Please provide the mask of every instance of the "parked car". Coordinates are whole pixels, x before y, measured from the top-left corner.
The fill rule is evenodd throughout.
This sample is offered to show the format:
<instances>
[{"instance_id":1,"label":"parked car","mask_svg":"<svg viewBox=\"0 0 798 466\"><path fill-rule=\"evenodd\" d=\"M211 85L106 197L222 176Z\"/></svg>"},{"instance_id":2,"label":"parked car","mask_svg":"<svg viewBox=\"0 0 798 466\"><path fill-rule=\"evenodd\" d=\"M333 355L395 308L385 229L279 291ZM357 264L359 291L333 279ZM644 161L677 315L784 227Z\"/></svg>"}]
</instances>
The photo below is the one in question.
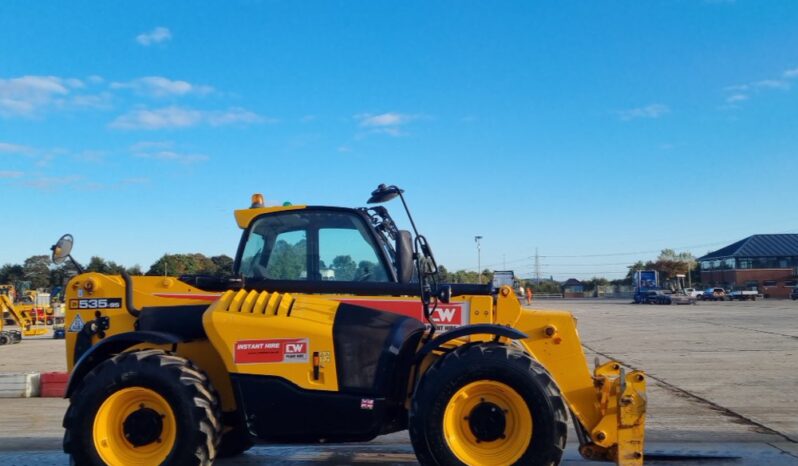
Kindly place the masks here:
<instances>
[{"instance_id":1,"label":"parked car","mask_svg":"<svg viewBox=\"0 0 798 466\"><path fill-rule=\"evenodd\" d=\"M641 301L645 304L655 304L670 305L672 302L672 295L668 294L662 290L650 290L645 293Z\"/></svg>"},{"instance_id":2,"label":"parked car","mask_svg":"<svg viewBox=\"0 0 798 466\"><path fill-rule=\"evenodd\" d=\"M754 301L758 298L762 298L762 296L755 287L754 289L750 290L735 290L728 294L728 298L731 300L738 300L742 301L745 300L750 300Z\"/></svg>"},{"instance_id":3,"label":"parked car","mask_svg":"<svg viewBox=\"0 0 798 466\"><path fill-rule=\"evenodd\" d=\"M633 298L635 304L646 304L648 295L650 291L655 291L660 290L657 288L636 288Z\"/></svg>"},{"instance_id":4,"label":"parked car","mask_svg":"<svg viewBox=\"0 0 798 466\"><path fill-rule=\"evenodd\" d=\"M689 294L685 292L677 292L670 294L671 303L674 304L679 305L696 304L698 298Z\"/></svg>"},{"instance_id":5,"label":"parked car","mask_svg":"<svg viewBox=\"0 0 798 466\"><path fill-rule=\"evenodd\" d=\"M723 301L727 299L727 295L726 291L722 288L709 288L705 290L701 296L701 300L718 301Z\"/></svg>"},{"instance_id":6,"label":"parked car","mask_svg":"<svg viewBox=\"0 0 798 466\"><path fill-rule=\"evenodd\" d=\"M699 299L699 297L703 294L704 290L701 290L693 288L684 288L684 290L685 294L692 297L692 298Z\"/></svg>"},{"instance_id":7,"label":"parked car","mask_svg":"<svg viewBox=\"0 0 798 466\"><path fill-rule=\"evenodd\" d=\"M794 287L791 292L790 297L793 300L797 300L798 298L798 287Z\"/></svg>"}]
</instances>

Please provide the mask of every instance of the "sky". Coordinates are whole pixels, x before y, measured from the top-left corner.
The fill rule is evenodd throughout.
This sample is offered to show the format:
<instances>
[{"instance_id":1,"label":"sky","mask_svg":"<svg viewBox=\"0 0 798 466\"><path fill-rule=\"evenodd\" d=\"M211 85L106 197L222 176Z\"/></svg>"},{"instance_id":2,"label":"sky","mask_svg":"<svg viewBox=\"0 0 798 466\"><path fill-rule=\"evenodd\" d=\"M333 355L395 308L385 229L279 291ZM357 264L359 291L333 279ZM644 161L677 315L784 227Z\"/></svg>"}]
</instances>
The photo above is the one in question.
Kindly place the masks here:
<instances>
[{"instance_id":1,"label":"sky","mask_svg":"<svg viewBox=\"0 0 798 466\"><path fill-rule=\"evenodd\" d=\"M240 234L231 211L248 206L251 193L262 192L267 202L361 207L379 182L402 186L418 225L447 269L514 269L522 278L533 275L536 250L541 276L623 278L628 263L654 258L663 247L703 254L755 233L798 232L796 169L798 165L798 1L539 2L385 1L69 2L0 2L0 201L5 208L0 233L0 263L21 263L28 255L45 254L63 232L75 235L74 258L87 263L91 255L146 268L164 253L235 254ZM400 203L386 205L400 218ZM482 236L478 255L474 236Z\"/></svg>"}]
</instances>

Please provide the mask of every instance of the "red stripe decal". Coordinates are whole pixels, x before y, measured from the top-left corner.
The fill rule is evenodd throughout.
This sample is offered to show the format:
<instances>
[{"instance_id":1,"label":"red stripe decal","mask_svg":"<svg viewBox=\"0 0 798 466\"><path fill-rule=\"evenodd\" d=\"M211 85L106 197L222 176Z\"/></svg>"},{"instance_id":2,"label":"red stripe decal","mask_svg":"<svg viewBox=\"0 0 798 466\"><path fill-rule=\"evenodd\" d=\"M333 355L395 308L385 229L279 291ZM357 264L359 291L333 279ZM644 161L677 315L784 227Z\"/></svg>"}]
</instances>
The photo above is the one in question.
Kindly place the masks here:
<instances>
[{"instance_id":1,"label":"red stripe decal","mask_svg":"<svg viewBox=\"0 0 798 466\"><path fill-rule=\"evenodd\" d=\"M183 299L198 300L207 301L211 302L217 300L222 294L192 294L188 293L184 294L176 293L154 293L155 296L166 298L179 299Z\"/></svg>"}]
</instances>

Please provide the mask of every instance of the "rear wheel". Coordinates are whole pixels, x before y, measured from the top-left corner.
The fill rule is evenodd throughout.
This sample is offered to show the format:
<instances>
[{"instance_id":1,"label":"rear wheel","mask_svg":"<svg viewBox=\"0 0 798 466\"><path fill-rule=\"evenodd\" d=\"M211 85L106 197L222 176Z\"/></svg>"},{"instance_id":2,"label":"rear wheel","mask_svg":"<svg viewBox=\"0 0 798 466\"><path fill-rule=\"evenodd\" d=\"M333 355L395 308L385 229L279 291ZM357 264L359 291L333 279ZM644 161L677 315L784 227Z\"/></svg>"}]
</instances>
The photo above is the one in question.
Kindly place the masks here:
<instances>
[{"instance_id":1,"label":"rear wheel","mask_svg":"<svg viewBox=\"0 0 798 466\"><path fill-rule=\"evenodd\" d=\"M10 343L11 341L11 339L9 335L4 332L3 332L1 333L0 334L0 345L5 345Z\"/></svg>"},{"instance_id":2,"label":"rear wheel","mask_svg":"<svg viewBox=\"0 0 798 466\"><path fill-rule=\"evenodd\" d=\"M63 422L65 428L64 451L70 455L73 464L88 465L210 465L215 458L221 432L220 411L215 393L206 376L186 359L171 355L161 350L146 350L120 354L100 364L90 372L70 398L71 402Z\"/></svg>"},{"instance_id":3,"label":"rear wheel","mask_svg":"<svg viewBox=\"0 0 798 466\"><path fill-rule=\"evenodd\" d=\"M422 465L474 465L478 464L505 465L517 464L532 465L548 465L559 464L567 436L567 412L558 388L546 370L528 355L516 349L496 344L482 344L463 347L441 358L423 375L413 400L409 421L410 435L415 452Z\"/></svg>"}]
</instances>

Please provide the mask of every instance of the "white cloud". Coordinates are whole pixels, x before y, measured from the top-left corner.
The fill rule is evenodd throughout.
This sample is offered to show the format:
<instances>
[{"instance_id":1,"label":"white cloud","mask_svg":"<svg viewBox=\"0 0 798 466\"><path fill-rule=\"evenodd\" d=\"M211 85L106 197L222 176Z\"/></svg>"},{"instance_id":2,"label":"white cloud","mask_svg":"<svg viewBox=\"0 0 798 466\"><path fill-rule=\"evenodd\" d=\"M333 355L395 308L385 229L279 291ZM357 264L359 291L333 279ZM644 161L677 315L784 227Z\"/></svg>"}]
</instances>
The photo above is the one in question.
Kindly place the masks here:
<instances>
[{"instance_id":1,"label":"white cloud","mask_svg":"<svg viewBox=\"0 0 798 466\"><path fill-rule=\"evenodd\" d=\"M136 38L136 41L140 44L144 46L148 46L170 40L172 37L171 33L169 29L165 27L157 27L151 31L139 34Z\"/></svg>"},{"instance_id":2,"label":"white cloud","mask_svg":"<svg viewBox=\"0 0 798 466\"><path fill-rule=\"evenodd\" d=\"M179 128L195 126L201 122L202 118L202 112L197 110L180 107L172 106L153 110L147 109L137 109L117 117L110 125L112 128L125 129L148 129Z\"/></svg>"},{"instance_id":3,"label":"white cloud","mask_svg":"<svg viewBox=\"0 0 798 466\"><path fill-rule=\"evenodd\" d=\"M150 109L144 108L131 111L116 118L109 126L113 128L130 130L135 129L152 130L174 128L186 128L204 124L212 126L218 126L241 123L245 124L266 121L274 121L265 119L254 113L240 108L233 108L223 111L206 111L176 106L170 106L157 109Z\"/></svg>"},{"instance_id":4,"label":"white cloud","mask_svg":"<svg viewBox=\"0 0 798 466\"><path fill-rule=\"evenodd\" d=\"M186 164L209 160L208 156L201 154L193 154L181 153L173 151L158 151L156 152L141 153L133 154L137 157L142 158L147 158L168 161L174 161Z\"/></svg>"},{"instance_id":5,"label":"white cloud","mask_svg":"<svg viewBox=\"0 0 798 466\"><path fill-rule=\"evenodd\" d=\"M35 150L31 147L22 145L3 142L0 142L0 153L28 154L32 154Z\"/></svg>"},{"instance_id":6,"label":"white cloud","mask_svg":"<svg viewBox=\"0 0 798 466\"><path fill-rule=\"evenodd\" d=\"M729 94L725 99L727 104L732 104L747 100L753 96L771 90L789 91L792 87L792 80L798 78L798 68L784 70L779 78L764 79L747 83L726 86L723 90ZM724 109L736 108L734 105L720 107Z\"/></svg>"},{"instance_id":7,"label":"white cloud","mask_svg":"<svg viewBox=\"0 0 798 466\"><path fill-rule=\"evenodd\" d=\"M4 171L0 171L0 179L14 178L18 178L23 177L24 173L20 171L12 171L2 170Z\"/></svg>"},{"instance_id":8,"label":"white cloud","mask_svg":"<svg viewBox=\"0 0 798 466\"><path fill-rule=\"evenodd\" d=\"M73 96L70 100L70 104L74 107L80 108L101 109L108 109L112 108L113 96L108 92L103 91L97 94L86 94Z\"/></svg>"},{"instance_id":9,"label":"white cloud","mask_svg":"<svg viewBox=\"0 0 798 466\"><path fill-rule=\"evenodd\" d=\"M102 93L96 95L85 93L86 84L81 80L73 78L64 78L53 76L35 76L30 75L7 79L0 79L0 117L35 117L49 109L78 108L86 107L97 108L107 108L110 104L110 94Z\"/></svg>"},{"instance_id":10,"label":"white cloud","mask_svg":"<svg viewBox=\"0 0 798 466\"><path fill-rule=\"evenodd\" d=\"M0 79L0 115L7 116L33 116L39 111L53 104L60 97L66 95L70 92L63 79L53 76L23 76L18 78Z\"/></svg>"},{"instance_id":11,"label":"white cloud","mask_svg":"<svg viewBox=\"0 0 798 466\"><path fill-rule=\"evenodd\" d=\"M209 159L208 155L200 154L179 152L173 148L175 144L171 141L141 141L131 146L130 149L134 156L140 158L176 162L188 164L205 161Z\"/></svg>"},{"instance_id":12,"label":"white cloud","mask_svg":"<svg viewBox=\"0 0 798 466\"><path fill-rule=\"evenodd\" d=\"M788 81L779 79L768 79L764 80L758 81L752 84L753 87L759 88L774 89L778 89L785 90L790 88L790 84Z\"/></svg>"},{"instance_id":13,"label":"white cloud","mask_svg":"<svg viewBox=\"0 0 798 466\"><path fill-rule=\"evenodd\" d=\"M417 118L417 116L392 112L379 114L376 115L368 114L369 113L356 115L355 117L359 122L360 126L365 127L393 127L403 125Z\"/></svg>"},{"instance_id":14,"label":"white cloud","mask_svg":"<svg viewBox=\"0 0 798 466\"><path fill-rule=\"evenodd\" d=\"M181 96L189 94L205 95L214 91L213 87L205 85L199 85L180 80L173 80L159 76L149 76L140 78L127 82L115 82L111 84L111 89L130 89L139 94L156 97Z\"/></svg>"},{"instance_id":15,"label":"white cloud","mask_svg":"<svg viewBox=\"0 0 798 466\"><path fill-rule=\"evenodd\" d=\"M163 150L172 148L174 146L174 142L170 141L141 141L134 144L129 148L133 152L141 152L155 150Z\"/></svg>"},{"instance_id":16,"label":"white cloud","mask_svg":"<svg viewBox=\"0 0 798 466\"><path fill-rule=\"evenodd\" d=\"M353 116L358 122L359 126L367 129L366 134L372 133L375 134L385 134L396 137L404 134L401 127L421 117L418 115L391 112L376 114L364 113Z\"/></svg>"},{"instance_id":17,"label":"white cloud","mask_svg":"<svg viewBox=\"0 0 798 466\"><path fill-rule=\"evenodd\" d=\"M749 99L749 96L745 94L740 93L736 93L736 94L729 95L726 99L727 103L731 104L747 100Z\"/></svg>"},{"instance_id":18,"label":"white cloud","mask_svg":"<svg viewBox=\"0 0 798 466\"><path fill-rule=\"evenodd\" d=\"M263 121L265 120L258 115L250 111L237 107L222 111L205 112L206 121L213 126L218 126L239 123L255 123ZM277 122L273 119L267 119L268 122Z\"/></svg>"},{"instance_id":19,"label":"white cloud","mask_svg":"<svg viewBox=\"0 0 798 466\"><path fill-rule=\"evenodd\" d=\"M667 105L661 104L651 104L646 106L618 111L618 113L621 119L625 121L642 118L655 119L669 113L670 109Z\"/></svg>"},{"instance_id":20,"label":"white cloud","mask_svg":"<svg viewBox=\"0 0 798 466\"><path fill-rule=\"evenodd\" d=\"M38 189L47 190L76 183L82 179L82 177L75 175L69 175L67 176L40 176L24 180L23 184L29 187Z\"/></svg>"}]
</instances>

